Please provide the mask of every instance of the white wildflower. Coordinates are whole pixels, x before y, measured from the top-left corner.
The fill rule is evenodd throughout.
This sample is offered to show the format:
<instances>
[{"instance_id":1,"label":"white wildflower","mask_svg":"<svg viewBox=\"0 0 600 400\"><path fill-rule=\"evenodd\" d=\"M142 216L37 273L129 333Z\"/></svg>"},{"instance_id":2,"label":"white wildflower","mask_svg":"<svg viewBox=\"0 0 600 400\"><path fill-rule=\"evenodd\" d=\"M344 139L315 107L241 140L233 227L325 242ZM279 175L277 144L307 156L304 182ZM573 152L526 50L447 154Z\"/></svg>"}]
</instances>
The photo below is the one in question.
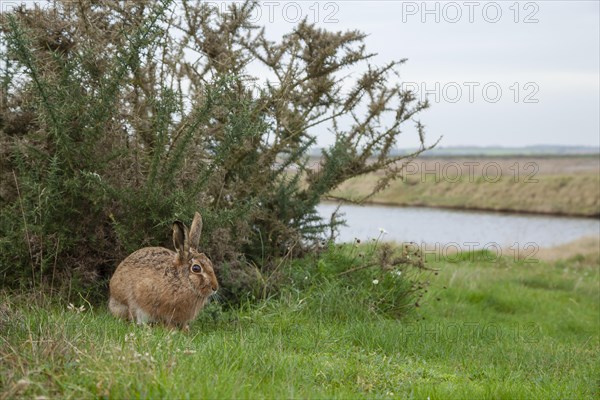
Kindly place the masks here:
<instances>
[{"instance_id":1,"label":"white wildflower","mask_svg":"<svg viewBox=\"0 0 600 400\"><path fill-rule=\"evenodd\" d=\"M387 230L381 227L379 229L380 234L384 235L388 233Z\"/></svg>"},{"instance_id":2,"label":"white wildflower","mask_svg":"<svg viewBox=\"0 0 600 400\"><path fill-rule=\"evenodd\" d=\"M85 311L86 309L84 305L83 305L79 307L74 306L72 303L69 303L67 307L68 310L78 313L81 313Z\"/></svg>"},{"instance_id":3,"label":"white wildflower","mask_svg":"<svg viewBox=\"0 0 600 400\"><path fill-rule=\"evenodd\" d=\"M377 285L379 282L379 280L377 279L375 279L371 282L375 285Z\"/></svg>"},{"instance_id":4,"label":"white wildflower","mask_svg":"<svg viewBox=\"0 0 600 400\"><path fill-rule=\"evenodd\" d=\"M16 392L20 392L28 387L31 383L32 382L27 379L19 379L16 384L13 388L14 391L16 388Z\"/></svg>"}]
</instances>

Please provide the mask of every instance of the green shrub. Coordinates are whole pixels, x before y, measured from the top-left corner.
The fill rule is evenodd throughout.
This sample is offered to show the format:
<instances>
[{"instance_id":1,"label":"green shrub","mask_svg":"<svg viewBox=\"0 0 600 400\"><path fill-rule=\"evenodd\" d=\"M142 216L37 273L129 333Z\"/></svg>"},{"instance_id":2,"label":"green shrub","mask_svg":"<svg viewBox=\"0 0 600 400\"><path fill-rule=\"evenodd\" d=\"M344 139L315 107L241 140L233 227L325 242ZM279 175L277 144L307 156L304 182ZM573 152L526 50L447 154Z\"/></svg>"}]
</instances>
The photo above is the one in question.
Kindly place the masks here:
<instances>
[{"instance_id":1,"label":"green shrub","mask_svg":"<svg viewBox=\"0 0 600 400\"><path fill-rule=\"evenodd\" d=\"M377 316L384 316L396 318L404 316L420 306L420 300L428 289L431 276L437 272L424 266L423 256L414 245L392 245L375 240L365 244L329 245L327 249L310 263L306 259L297 261L298 266L287 269L286 279L291 283L288 287L301 291L307 305L306 310L311 313L317 313L324 318L334 318L339 320L362 319Z\"/></svg>"},{"instance_id":2,"label":"green shrub","mask_svg":"<svg viewBox=\"0 0 600 400\"><path fill-rule=\"evenodd\" d=\"M322 221L315 209L321 198L347 179L376 170L386 170L371 192L381 191L402 172L402 158L389 157L403 124L428 106L390 80L403 60L378 67L372 66L354 81L351 91L342 91L345 71L367 63L371 56L363 47L364 34L358 32L332 33L303 22L279 42L266 41L262 30L250 23L255 3L233 4L230 12L221 14L204 2L168 1L105 3L85 0L78 2L55 2L48 10L19 8L1 15L2 53L0 100L0 274L2 285L85 290L102 298L107 280L120 260L142 245L169 245L169 226L175 218L188 222L196 209L204 215L204 232L201 245L217 266L226 298L235 300L264 286L264 276L283 257L299 256L313 249L340 220ZM337 140L325 150L318 167L309 165L308 151L315 143L314 127L331 129ZM246 71L248 62L259 62L277 77L258 89ZM338 120L343 114L354 115L354 121L344 125ZM422 146L418 153L425 149L422 125L416 123Z\"/></svg>"}]
</instances>

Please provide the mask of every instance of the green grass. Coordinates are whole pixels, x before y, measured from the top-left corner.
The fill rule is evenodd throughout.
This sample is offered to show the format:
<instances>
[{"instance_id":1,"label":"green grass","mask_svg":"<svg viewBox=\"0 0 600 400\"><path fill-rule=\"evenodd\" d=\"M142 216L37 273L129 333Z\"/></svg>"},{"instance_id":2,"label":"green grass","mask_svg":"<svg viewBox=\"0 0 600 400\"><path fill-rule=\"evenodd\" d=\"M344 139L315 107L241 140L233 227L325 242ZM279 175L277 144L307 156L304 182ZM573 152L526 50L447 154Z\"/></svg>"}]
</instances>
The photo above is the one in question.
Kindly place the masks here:
<instances>
[{"instance_id":1,"label":"green grass","mask_svg":"<svg viewBox=\"0 0 600 400\"><path fill-rule=\"evenodd\" d=\"M45 396L51 398L350 398L407 397L424 398L596 398L600 395L599 278L597 258L577 257L563 262L527 264L506 259L491 264L466 257L459 262L433 261L428 264L440 269L420 302L421 306L398 321L374 311L368 293L331 275L326 280L315 275L324 265L306 260L308 272L300 289L289 288L276 299L225 312L214 302L191 327L191 333L175 332L159 327L140 327L116 320L101 307L78 312L56 302L39 306L29 297L3 293L0 309L0 398ZM325 268L336 258L325 261Z\"/></svg>"}]
</instances>

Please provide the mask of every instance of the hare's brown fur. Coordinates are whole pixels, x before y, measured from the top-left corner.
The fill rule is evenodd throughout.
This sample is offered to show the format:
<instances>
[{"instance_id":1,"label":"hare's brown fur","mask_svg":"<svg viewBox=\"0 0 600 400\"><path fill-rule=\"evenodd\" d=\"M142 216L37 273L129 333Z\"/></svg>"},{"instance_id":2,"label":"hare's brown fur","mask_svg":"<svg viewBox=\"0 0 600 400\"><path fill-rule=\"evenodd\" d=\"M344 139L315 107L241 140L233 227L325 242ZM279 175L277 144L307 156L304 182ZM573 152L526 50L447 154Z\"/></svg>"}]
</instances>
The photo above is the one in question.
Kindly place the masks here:
<instances>
[{"instance_id":1,"label":"hare's brown fur","mask_svg":"<svg viewBox=\"0 0 600 400\"><path fill-rule=\"evenodd\" d=\"M115 316L141 323L152 321L161 322L169 326L183 327L197 316L207 300L219 287L212 264L206 255L197 250L202 224L200 215L196 213L189 235L184 225L176 222L173 227L173 236L176 252L160 247L151 247L137 250L120 263L110 281L110 295L109 308ZM195 266L201 272L194 272L191 266Z\"/></svg>"}]
</instances>

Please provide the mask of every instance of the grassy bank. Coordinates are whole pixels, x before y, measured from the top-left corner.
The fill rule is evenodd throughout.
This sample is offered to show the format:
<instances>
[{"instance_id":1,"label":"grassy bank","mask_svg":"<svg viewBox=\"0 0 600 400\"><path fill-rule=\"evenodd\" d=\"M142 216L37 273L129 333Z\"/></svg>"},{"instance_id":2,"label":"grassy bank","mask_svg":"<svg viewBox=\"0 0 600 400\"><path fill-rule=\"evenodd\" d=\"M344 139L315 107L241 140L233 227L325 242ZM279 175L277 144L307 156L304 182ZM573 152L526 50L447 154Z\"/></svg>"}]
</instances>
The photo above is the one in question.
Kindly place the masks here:
<instances>
[{"instance_id":1,"label":"grassy bank","mask_svg":"<svg viewBox=\"0 0 600 400\"><path fill-rule=\"evenodd\" d=\"M113 319L103 306L93 309L83 301L75 307L86 307L83 311L60 303L37 305L31 298L3 293L0 309L0 390L2 398L45 396L49 398L157 398L262 398L385 397L450 398L596 398L599 394L599 290L598 253L590 256L579 255L567 260L526 264L506 258L487 263L483 253L467 253L449 260L430 260L440 272L414 312L401 321L376 315L371 309L371 303L353 288L339 285L335 276L317 281L310 272L335 259L331 258L308 267L302 290L289 289L280 297L241 310L224 311L213 303L192 326L189 334L159 328L139 327Z\"/></svg>"},{"instance_id":2,"label":"grassy bank","mask_svg":"<svg viewBox=\"0 0 600 400\"><path fill-rule=\"evenodd\" d=\"M536 159L486 157L488 158L467 158L423 159L411 163L407 169L404 179L393 182L389 188L370 199L373 203L408 206L421 206L552 214L561 215L600 216L600 172L597 159L586 157L540 158ZM368 194L378 177L375 173L348 181L331 195L358 200Z\"/></svg>"}]
</instances>

